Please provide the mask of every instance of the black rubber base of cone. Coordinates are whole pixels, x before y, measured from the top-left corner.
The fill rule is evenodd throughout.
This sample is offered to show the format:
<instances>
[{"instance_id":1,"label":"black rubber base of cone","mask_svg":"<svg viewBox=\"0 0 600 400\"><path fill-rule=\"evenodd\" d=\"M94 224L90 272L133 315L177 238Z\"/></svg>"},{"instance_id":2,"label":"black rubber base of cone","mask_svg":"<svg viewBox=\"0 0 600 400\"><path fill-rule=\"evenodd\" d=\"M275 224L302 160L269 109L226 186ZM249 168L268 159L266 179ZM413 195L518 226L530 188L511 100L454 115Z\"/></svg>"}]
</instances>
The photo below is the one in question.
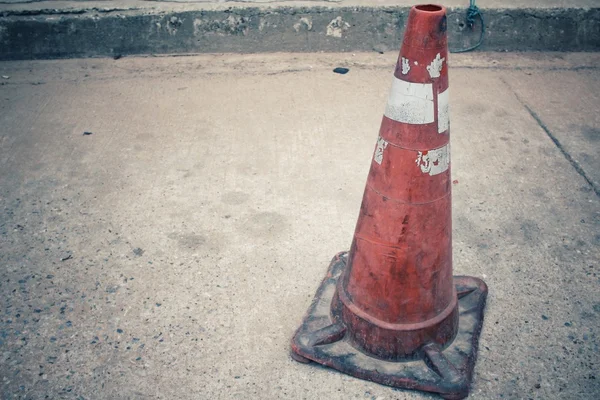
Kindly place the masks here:
<instances>
[{"instance_id":1,"label":"black rubber base of cone","mask_svg":"<svg viewBox=\"0 0 600 400\"><path fill-rule=\"evenodd\" d=\"M356 349L349 341L345 326L333 320L331 305L337 283L346 265L347 253L343 252L335 256L330 265L325 278L321 284L302 324L294 336L292 342L292 357L299 362L308 363L313 361L353 376L393 387L439 393L444 399L462 399L467 397L477 354L478 343L483 321L483 316L487 294L487 285L481 280L473 277L455 276L454 281L459 299L459 332L453 342L443 350L434 344L423 346L421 360L412 361L392 362L374 358Z\"/></svg>"}]
</instances>

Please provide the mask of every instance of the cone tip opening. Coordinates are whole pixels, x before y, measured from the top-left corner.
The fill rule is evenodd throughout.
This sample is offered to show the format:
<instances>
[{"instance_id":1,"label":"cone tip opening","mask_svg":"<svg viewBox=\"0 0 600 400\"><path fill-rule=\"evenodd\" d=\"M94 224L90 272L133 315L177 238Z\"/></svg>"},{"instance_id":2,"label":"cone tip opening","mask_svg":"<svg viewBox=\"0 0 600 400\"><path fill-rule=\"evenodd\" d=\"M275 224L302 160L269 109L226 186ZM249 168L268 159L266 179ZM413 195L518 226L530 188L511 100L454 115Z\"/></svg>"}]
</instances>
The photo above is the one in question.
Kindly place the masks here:
<instances>
[{"instance_id":1,"label":"cone tip opening","mask_svg":"<svg viewBox=\"0 0 600 400\"><path fill-rule=\"evenodd\" d=\"M416 10L424 12L439 12L443 10L443 7L439 5L431 4L425 4L421 5L418 5L414 7Z\"/></svg>"}]
</instances>

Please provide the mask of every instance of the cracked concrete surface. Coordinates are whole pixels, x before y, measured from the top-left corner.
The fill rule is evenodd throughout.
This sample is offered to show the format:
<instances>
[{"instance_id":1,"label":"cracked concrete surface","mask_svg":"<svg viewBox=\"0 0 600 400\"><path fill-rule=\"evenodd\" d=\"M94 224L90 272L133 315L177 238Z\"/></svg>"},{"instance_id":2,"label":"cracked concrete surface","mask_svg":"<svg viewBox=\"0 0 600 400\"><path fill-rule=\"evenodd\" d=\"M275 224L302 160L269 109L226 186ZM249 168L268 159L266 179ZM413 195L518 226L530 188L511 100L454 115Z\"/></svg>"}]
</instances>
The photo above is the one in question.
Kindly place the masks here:
<instances>
[{"instance_id":1,"label":"cracked concrete surface","mask_svg":"<svg viewBox=\"0 0 600 400\"><path fill-rule=\"evenodd\" d=\"M349 377L327 369L293 362L288 355L290 338L300 322L333 255L349 247L397 54L215 55L0 63L0 102L0 336L0 397L4 399L152 399L240 398L422 399L434 396L393 389ZM599 397L600 297L600 199L523 105L530 107L595 183L598 178L598 54L535 53L521 54L483 53L450 57L454 246L454 273L484 277L490 292L471 398L593 399ZM351 69L345 76L331 72L337 66Z\"/></svg>"}]
</instances>

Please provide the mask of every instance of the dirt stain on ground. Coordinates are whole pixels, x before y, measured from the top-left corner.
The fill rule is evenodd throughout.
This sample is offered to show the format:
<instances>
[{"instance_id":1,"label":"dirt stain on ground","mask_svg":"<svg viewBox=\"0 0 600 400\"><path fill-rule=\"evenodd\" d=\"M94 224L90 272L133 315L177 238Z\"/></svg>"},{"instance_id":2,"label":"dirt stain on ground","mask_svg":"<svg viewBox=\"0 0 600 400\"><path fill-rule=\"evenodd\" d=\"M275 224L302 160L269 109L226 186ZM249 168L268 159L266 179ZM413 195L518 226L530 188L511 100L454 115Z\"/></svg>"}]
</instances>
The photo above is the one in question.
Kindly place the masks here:
<instances>
[{"instance_id":1,"label":"dirt stain on ground","mask_svg":"<svg viewBox=\"0 0 600 400\"><path fill-rule=\"evenodd\" d=\"M231 191L233 192L228 192L222 195L221 197L221 201L226 204L233 205L239 205L244 203L248 201L249 197L250 196L246 193L238 191Z\"/></svg>"},{"instance_id":2,"label":"dirt stain on ground","mask_svg":"<svg viewBox=\"0 0 600 400\"><path fill-rule=\"evenodd\" d=\"M180 248L190 249L194 250L206 244L207 239L204 235L193 233L172 233L167 236L171 239L176 240Z\"/></svg>"},{"instance_id":3,"label":"dirt stain on ground","mask_svg":"<svg viewBox=\"0 0 600 400\"><path fill-rule=\"evenodd\" d=\"M584 137L588 140L595 142L600 140L600 129L588 126L583 126L580 128Z\"/></svg>"},{"instance_id":4,"label":"dirt stain on ground","mask_svg":"<svg viewBox=\"0 0 600 400\"><path fill-rule=\"evenodd\" d=\"M290 227L286 217L276 212L257 212L242 221L240 228L247 233L254 237L263 238L273 238L278 237Z\"/></svg>"}]
</instances>

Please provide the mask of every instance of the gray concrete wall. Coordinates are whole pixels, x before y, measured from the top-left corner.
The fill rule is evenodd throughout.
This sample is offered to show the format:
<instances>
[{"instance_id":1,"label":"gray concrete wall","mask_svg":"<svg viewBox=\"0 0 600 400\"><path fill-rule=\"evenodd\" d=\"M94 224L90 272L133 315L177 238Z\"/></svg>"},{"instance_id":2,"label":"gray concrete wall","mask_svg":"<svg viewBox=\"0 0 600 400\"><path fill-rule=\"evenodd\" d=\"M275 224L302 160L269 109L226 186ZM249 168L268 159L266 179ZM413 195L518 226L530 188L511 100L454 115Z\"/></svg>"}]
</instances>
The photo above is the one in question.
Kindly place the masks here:
<instances>
[{"instance_id":1,"label":"gray concrete wall","mask_svg":"<svg viewBox=\"0 0 600 400\"><path fill-rule=\"evenodd\" d=\"M45 2L34 8L18 4L11 7L5 6L0 18L0 59L29 59L176 53L239 52L243 53L289 51L299 52L396 50L399 46L409 6L373 6L266 6L258 4L229 6L221 4L161 4L153 8L141 8L136 6L99 8L92 2L78 2L78 7L45 8ZM541 7L521 8L483 8L486 29L485 38L480 50L507 51L550 50L567 51L589 51L600 50L600 8L545 8ZM465 8L448 8L450 47L460 48L477 42L479 25L474 33L464 25Z\"/></svg>"}]
</instances>

